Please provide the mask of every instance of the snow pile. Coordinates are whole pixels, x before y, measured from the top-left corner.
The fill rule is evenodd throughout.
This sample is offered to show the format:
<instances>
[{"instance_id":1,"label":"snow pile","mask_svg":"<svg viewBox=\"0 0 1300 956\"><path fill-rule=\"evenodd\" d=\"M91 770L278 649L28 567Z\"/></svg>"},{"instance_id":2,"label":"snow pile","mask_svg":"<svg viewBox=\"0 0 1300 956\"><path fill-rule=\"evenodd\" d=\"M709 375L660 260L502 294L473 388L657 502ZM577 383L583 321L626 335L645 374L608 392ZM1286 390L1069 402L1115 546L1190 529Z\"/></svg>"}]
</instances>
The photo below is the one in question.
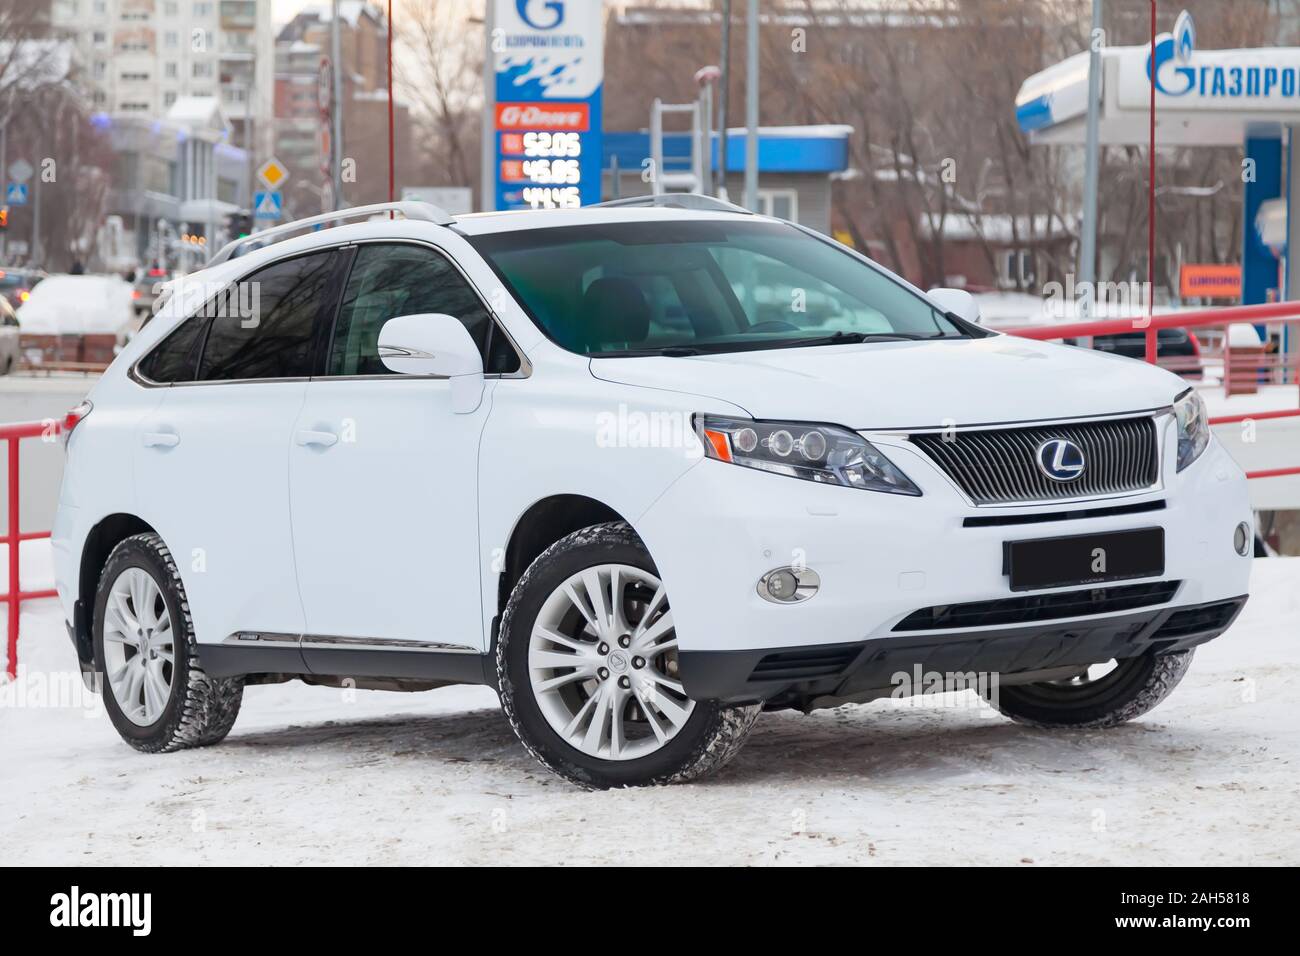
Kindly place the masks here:
<instances>
[{"instance_id":1,"label":"snow pile","mask_svg":"<svg viewBox=\"0 0 1300 956\"><path fill-rule=\"evenodd\" d=\"M54 601L24 606L22 700L0 689L0 864L349 864L731 863L1279 865L1300 863L1300 723L1294 716L1300 689L1300 557L1255 561L1251 601L1230 632L1200 649L1184 682L1156 711L1118 729L1059 734L1020 728L963 693L918 706L894 702L761 717L745 749L721 775L691 786L596 793L581 792L541 769L514 739L490 689L463 687L409 695L285 685L249 687L235 732L220 746L162 756L142 756L121 743L95 700L74 695L76 664ZM33 550L29 588L49 584Z\"/></svg>"},{"instance_id":2,"label":"snow pile","mask_svg":"<svg viewBox=\"0 0 1300 956\"><path fill-rule=\"evenodd\" d=\"M118 276L87 276L57 275L45 279L32 290L30 299L16 311L22 333L37 334L116 334L126 328L134 319L133 288Z\"/></svg>"}]
</instances>

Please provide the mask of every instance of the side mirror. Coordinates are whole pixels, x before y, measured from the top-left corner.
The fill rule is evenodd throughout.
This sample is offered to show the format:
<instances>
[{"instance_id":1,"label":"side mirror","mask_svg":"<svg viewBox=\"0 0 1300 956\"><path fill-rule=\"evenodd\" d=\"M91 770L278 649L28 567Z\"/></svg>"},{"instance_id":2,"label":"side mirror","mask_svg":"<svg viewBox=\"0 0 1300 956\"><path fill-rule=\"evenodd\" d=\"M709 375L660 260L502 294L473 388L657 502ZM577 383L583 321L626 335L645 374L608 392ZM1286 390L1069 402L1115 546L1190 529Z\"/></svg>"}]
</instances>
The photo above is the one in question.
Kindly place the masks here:
<instances>
[{"instance_id":1,"label":"side mirror","mask_svg":"<svg viewBox=\"0 0 1300 956\"><path fill-rule=\"evenodd\" d=\"M479 404L483 387L483 361L479 349L461 322L453 316L437 313L422 313L395 317L386 321L380 330L377 343L378 354L385 367L396 373L412 375L436 376L451 379L453 409L458 413L472 412Z\"/></svg>"},{"instance_id":2,"label":"side mirror","mask_svg":"<svg viewBox=\"0 0 1300 956\"><path fill-rule=\"evenodd\" d=\"M972 294L964 290L949 288L935 288L928 291L929 298L943 311L952 313L964 320L973 324L981 324L980 307Z\"/></svg>"}]
</instances>

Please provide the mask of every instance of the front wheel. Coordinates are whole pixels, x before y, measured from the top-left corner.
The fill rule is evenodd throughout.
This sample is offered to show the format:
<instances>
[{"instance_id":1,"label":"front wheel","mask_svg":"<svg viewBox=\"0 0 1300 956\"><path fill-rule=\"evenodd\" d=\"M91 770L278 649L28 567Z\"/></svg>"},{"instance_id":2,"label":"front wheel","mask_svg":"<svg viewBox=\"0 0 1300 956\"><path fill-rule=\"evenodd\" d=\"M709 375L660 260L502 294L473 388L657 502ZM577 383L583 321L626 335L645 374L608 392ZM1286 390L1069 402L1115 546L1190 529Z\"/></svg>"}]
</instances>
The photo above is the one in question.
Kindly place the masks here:
<instances>
[{"instance_id":1,"label":"front wheel","mask_svg":"<svg viewBox=\"0 0 1300 956\"><path fill-rule=\"evenodd\" d=\"M1043 728L1095 729L1112 727L1147 713L1167 697L1182 679L1191 663L1194 650L1156 655L1152 653L1084 668L1070 679L986 689L985 696L1003 714L1020 723Z\"/></svg>"},{"instance_id":2,"label":"front wheel","mask_svg":"<svg viewBox=\"0 0 1300 956\"><path fill-rule=\"evenodd\" d=\"M101 575L94 606L93 646L97 669L103 676L104 705L119 735L136 750L155 753L217 743L227 735L238 714L242 698L242 679L217 679L202 670L196 650L194 634L183 586L173 556L157 534L145 533L126 538L114 548Z\"/></svg>"},{"instance_id":3,"label":"front wheel","mask_svg":"<svg viewBox=\"0 0 1300 956\"><path fill-rule=\"evenodd\" d=\"M760 705L729 706L688 698L679 679L676 633L666 591L644 545L627 524L619 522L589 527L566 536L537 557L514 588L502 618L496 658L500 694L507 717L524 746L550 770L578 784L596 789L682 782L697 779L721 767L737 753L759 715Z\"/></svg>"}]
</instances>

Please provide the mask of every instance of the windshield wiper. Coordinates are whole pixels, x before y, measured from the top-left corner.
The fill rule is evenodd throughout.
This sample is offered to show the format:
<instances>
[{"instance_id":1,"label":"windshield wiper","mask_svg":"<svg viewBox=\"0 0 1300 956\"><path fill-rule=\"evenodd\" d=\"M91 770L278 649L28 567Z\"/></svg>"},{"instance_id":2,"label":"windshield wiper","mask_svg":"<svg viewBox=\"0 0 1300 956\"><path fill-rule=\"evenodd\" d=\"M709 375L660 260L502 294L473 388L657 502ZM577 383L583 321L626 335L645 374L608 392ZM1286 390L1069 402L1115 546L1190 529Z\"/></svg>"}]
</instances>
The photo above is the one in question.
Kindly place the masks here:
<instances>
[{"instance_id":1,"label":"windshield wiper","mask_svg":"<svg viewBox=\"0 0 1300 956\"><path fill-rule=\"evenodd\" d=\"M906 341L919 340L926 337L910 333L893 332L887 333L866 333L854 331L839 330L829 335L803 339L783 340L780 347L798 347L845 344L856 344L872 341Z\"/></svg>"},{"instance_id":2,"label":"windshield wiper","mask_svg":"<svg viewBox=\"0 0 1300 956\"><path fill-rule=\"evenodd\" d=\"M678 357L688 357L704 354L704 349L692 346L676 345L659 348L631 349L598 352L589 354L588 358L629 357L651 357L655 356Z\"/></svg>"}]
</instances>

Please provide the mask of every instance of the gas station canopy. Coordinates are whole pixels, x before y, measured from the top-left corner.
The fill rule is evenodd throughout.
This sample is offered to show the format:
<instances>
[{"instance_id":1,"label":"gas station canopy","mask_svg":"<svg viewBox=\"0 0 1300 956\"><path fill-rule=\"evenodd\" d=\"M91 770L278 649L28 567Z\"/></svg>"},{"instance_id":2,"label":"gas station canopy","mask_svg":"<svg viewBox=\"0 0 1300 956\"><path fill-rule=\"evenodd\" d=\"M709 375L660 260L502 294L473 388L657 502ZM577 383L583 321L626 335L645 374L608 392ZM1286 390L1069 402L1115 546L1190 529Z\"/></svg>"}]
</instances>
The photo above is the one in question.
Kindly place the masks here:
<instances>
[{"instance_id":1,"label":"gas station canopy","mask_svg":"<svg viewBox=\"0 0 1300 956\"><path fill-rule=\"evenodd\" d=\"M1251 135L1279 136L1282 127L1300 123L1300 48L1267 48L1195 51L1193 32L1177 41L1171 33L1156 37L1156 142L1162 146L1239 146ZM1089 53L1082 52L1027 78L1016 99L1017 120L1032 142L1040 144L1084 144L1086 126ZM1146 145L1149 136L1150 74L1150 45L1103 48L1099 141L1104 145Z\"/></svg>"},{"instance_id":2,"label":"gas station canopy","mask_svg":"<svg viewBox=\"0 0 1300 956\"><path fill-rule=\"evenodd\" d=\"M1243 305L1289 297L1300 284L1300 257L1287 258L1288 248L1300 248L1300 217L1289 213L1300 201L1300 177L1289 175L1289 157L1300 125L1300 48L1268 47L1249 49L1197 50L1194 21L1186 11L1177 20L1173 33L1158 34L1153 45L1102 48L1098 133L1100 145L1148 145L1154 85L1155 142L1158 147L1233 146L1243 149L1244 220L1248 225L1242 238ZM1086 141L1090 55L1086 50L1025 79L1015 100L1017 122L1033 144L1082 146ZM1278 258L1286 260L1279 279Z\"/></svg>"}]
</instances>

